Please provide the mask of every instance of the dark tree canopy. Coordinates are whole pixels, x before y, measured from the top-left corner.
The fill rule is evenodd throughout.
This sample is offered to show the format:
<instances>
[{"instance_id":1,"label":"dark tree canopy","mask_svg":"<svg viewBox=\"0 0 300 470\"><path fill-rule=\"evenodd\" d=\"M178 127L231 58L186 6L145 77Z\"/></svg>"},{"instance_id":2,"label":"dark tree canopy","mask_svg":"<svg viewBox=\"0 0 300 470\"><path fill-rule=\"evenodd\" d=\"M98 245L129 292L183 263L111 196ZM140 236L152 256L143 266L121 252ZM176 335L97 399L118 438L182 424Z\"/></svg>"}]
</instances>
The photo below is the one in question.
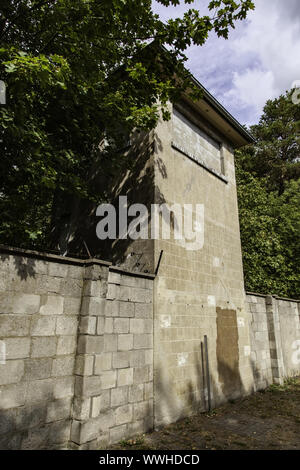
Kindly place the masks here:
<instances>
[{"instance_id":1,"label":"dark tree canopy","mask_svg":"<svg viewBox=\"0 0 300 470\"><path fill-rule=\"evenodd\" d=\"M184 16L164 23L153 13L150 0L0 0L0 79L7 84L7 105L0 105L0 138L1 144L0 175L0 242L25 247L43 246L47 248L47 235L54 199L59 191L99 200L106 195L96 193L87 175L92 164L97 164L105 175L126 164L114 150L99 155L99 144L103 139L118 146L124 142L124 134L134 128L148 129L154 126L161 111L165 120L169 118L166 104L168 100L175 100L187 86L189 77L183 66L185 58L183 51L191 44L203 45L210 31L215 31L219 36L226 37L237 20L244 19L254 4L249 0L238 1L224 0L207 1L210 16L201 16L196 6L202 2L185 0L191 7ZM165 6L179 4L179 0L158 0ZM168 60L162 50L162 45L168 48Z\"/></svg>"}]
</instances>

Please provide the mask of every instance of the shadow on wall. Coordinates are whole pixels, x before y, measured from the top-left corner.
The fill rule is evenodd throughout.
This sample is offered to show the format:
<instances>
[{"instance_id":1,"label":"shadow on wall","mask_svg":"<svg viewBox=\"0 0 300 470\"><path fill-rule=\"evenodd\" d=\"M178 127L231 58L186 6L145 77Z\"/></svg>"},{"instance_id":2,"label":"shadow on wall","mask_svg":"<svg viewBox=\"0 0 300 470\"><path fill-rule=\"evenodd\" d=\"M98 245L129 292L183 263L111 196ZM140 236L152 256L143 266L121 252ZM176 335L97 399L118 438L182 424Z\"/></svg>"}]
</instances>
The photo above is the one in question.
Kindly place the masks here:
<instances>
[{"instance_id":1,"label":"shadow on wall","mask_svg":"<svg viewBox=\"0 0 300 470\"><path fill-rule=\"evenodd\" d=\"M127 196L128 206L136 203L145 205L148 211L148 231L150 235L151 211L151 204L162 204L167 202L155 181L155 171L164 179L168 178L167 168L160 157L154 159L155 149L162 151L162 142L154 131L149 133L141 133L132 139L133 143L124 155L126 164L122 163L122 156L120 152L120 166L111 170L111 175L103 175L101 159L98 168L93 168L93 184L97 187L97 191L104 195L105 201L93 202L77 198L73 196L62 195L56 202L56 207L54 211L54 224L51 237L51 249L60 249L61 254L89 255L109 261L116 265L121 265L130 270L149 272L154 272L154 247L151 238L144 240L133 240L129 238L118 238L119 230L119 196ZM97 223L101 220L96 214L97 206L103 202L112 204L116 209L116 225L117 240L100 240L96 234ZM171 225L176 226L176 221L173 213L171 213ZM128 224L140 214L137 212L136 216L128 217Z\"/></svg>"},{"instance_id":2,"label":"shadow on wall","mask_svg":"<svg viewBox=\"0 0 300 470\"><path fill-rule=\"evenodd\" d=\"M273 383L273 378L269 376L266 376L266 374L262 372L262 370L258 368L256 362L252 359L251 358L250 363L253 375L254 383L254 387L253 391L261 391L263 390Z\"/></svg>"},{"instance_id":3,"label":"shadow on wall","mask_svg":"<svg viewBox=\"0 0 300 470\"><path fill-rule=\"evenodd\" d=\"M158 382L156 388L159 398L159 403L157 404L158 412L158 427L162 426L165 418L166 418L166 423L175 422L193 414L202 413L206 413L209 411L207 390L207 379L203 377L203 372L202 365L199 361L195 366L197 373L197 386L194 381L187 381L185 388L186 392L182 397L182 402L184 406L180 408L178 406L171 396L170 391L170 386L164 386L162 381ZM231 395L228 392L226 398L224 395L220 395L220 388L211 375L210 376L211 400L211 409L213 409L228 401L237 399L247 394L240 380L241 385L239 389L234 391ZM228 377L232 376L236 373L227 364L223 363L221 365L223 371L225 370ZM157 374L157 382L162 375L161 369ZM160 414L160 410L164 410L162 414Z\"/></svg>"},{"instance_id":4,"label":"shadow on wall","mask_svg":"<svg viewBox=\"0 0 300 470\"><path fill-rule=\"evenodd\" d=\"M53 218L54 222L51 238L51 248L55 249L59 248L61 253L75 253L86 256L88 254L83 242L85 242L92 257L102 258L115 264L124 263L131 245L138 245L130 239L100 240L96 234L96 227L101 218L95 215L98 205L103 202L112 204L117 209L117 235L119 231L118 218L119 196L127 196L128 204L140 203L145 205L150 213L151 205L154 201L155 188L153 159L155 146L161 148L161 143L156 135L149 133L141 133L132 139L133 143L124 154L120 153L120 163L118 168L111 168L110 174L103 174L104 161L100 159L98 167L93 167L91 171L92 175L88 176L100 196L98 202L94 202L64 195L57 200ZM164 178L168 177L163 161L158 161L158 168ZM150 252L151 248L145 250ZM147 264L151 263L147 259Z\"/></svg>"},{"instance_id":5,"label":"shadow on wall","mask_svg":"<svg viewBox=\"0 0 300 470\"><path fill-rule=\"evenodd\" d=\"M36 260L28 257L24 258L21 256L15 256L13 257L14 261L14 264L17 274L21 280L25 280L29 277L33 277L34 278L36 274L35 265L36 267ZM2 253L0 256L1 264L5 265L5 262L9 262L10 256Z\"/></svg>"},{"instance_id":6,"label":"shadow on wall","mask_svg":"<svg viewBox=\"0 0 300 470\"><path fill-rule=\"evenodd\" d=\"M70 429L71 421L69 418L47 423L46 421L51 419L52 414L61 412L62 404L55 402L42 403L30 406L24 406L12 409L0 410L0 450L26 450L67 449L70 436Z\"/></svg>"},{"instance_id":7,"label":"shadow on wall","mask_svg":"<svg viewBox=\"0 0 300 470\"><path fill-rule=\"evenodd\" d=\"M193 380L188 380L183 384L183 388L175 397L170 392L170 388L179 390L178 386L179 382L178 380L173 384L167 384L164 380L165 371L161 367L157 370L155 375L156 387L155 387L159 400L156 404L157 422L159 427L165 422L177 421L190 415L209 411L208 394L208 380L205 354L204 350L200 350L194 351L194 376ZM228 330L224 329L218 332L221 337L217 343L217 354L218 384L214 379L215 372L209 374L211 403L211 408L215 408L223 403L246 395L247 393L240 377L238 355L238 339L234 330L230 333L231 337L227 336ZM234 319L235 310L229 314ZM209 367L211 370L212 364L209 360ZM218 328L222 328L221 321ZM224 317L228 319L226 313ZM234 338L235 343L231 343Z\"/></svg>"},{"instance_id":8,"label":"shadow on wall","mask_svg":"<svg viewBox=\"0 0 300 470\"><path fill-rule=\"evenodd\" d=\"M163 179L168 179L168 173L163 159L158 156L154 159L156 149L162 152L163 148L161 141L155 132L149 133L141 133L132 139L133 143L123 155L120 151L120 163L118 168L111 168L109 174L104 174L103 167L107 162L101 160L97 163L93 163L90 174L86 176L99 195L99 201L91 201L63 193L58 193L55 198L52 217L52 228L49 237L49 251L54 250L64 256L87 258L91 257L106 260L130 270L141 272L154 272L154 242L151 238L134 240L130 238L118 238L119 230L119 196L127 196L128 207L134 204L143 204L148 209L148 233L151 234L151 204L163 204L167 202L164 195L155 181L155 173ZM97 225L101 219L96 215L97 207L103 202L112 204L116 209L116 230L117 238L112 240L101 240L97 237L96 230ZM34 276L34 260L26 259L26 265L17 267L21 276ZM167 211L162 214L167 225L170 220L171 230L180 227L181 222L177 221L175 213ZM128 217L128 224L140 214L137 212L136 216Z\"/></svg>"},{"instance_id":9,"label":"shadow on wall","mask_svg":"<svg viewBox=\"0 0 300 470\"><path fill-rule=\"evenodd\" d=\"M134 204L141 204L145 205L148 211L148 231L150 227L151 204L154 200L154 194L155 190L153 158L154 146L153 138L148 133L141 136L130 149L130 159L133 161L131 167L123 169L109 184L110 188L111 203L117 209L117 239L101 241L96 238L96 246L100 248L102 255L111 262L116 265L122 265L130 270L153 272L154 268L153 251L153 242L151 239L147 240L132 240L130 237L122 239L118 237L120 229L119 224L119 196L126 196L128 207ZM128 223L136 217L128 217ZM96 225L94 221L94 234Z\"/></svg>"}]
</instances>

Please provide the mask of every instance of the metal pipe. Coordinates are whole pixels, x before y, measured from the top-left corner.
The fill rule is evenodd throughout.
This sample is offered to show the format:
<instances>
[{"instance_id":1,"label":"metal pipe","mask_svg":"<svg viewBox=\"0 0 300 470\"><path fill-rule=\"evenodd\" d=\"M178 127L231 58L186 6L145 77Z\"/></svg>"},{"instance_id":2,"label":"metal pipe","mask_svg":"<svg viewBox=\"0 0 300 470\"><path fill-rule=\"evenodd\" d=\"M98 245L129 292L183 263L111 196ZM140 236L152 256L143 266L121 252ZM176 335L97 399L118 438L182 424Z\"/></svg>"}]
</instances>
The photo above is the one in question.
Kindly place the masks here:
<instances>
[{"instance_id":1,"label":"metal pipe","mask_svg":"<svg viewBox=\"0 0 300 470\"><path fill-rule=\"evenodd\" d=\"M157 275L159 270L160 265L163 252L163 249L162 251L161 249L159 258L155 272L155 275Z\"/></svg>"},{"instance_id":2,"label":"metal pipe","mask_svg":"<svg viewBox=\"0 0 300 470\"><path fill-rule=\"evenodd\" d=\"M202 376L203 391L204 397L204 406L206 410L206 399L205 392L206 386L205 369L204 354L204 350L203 343L201 340L201 358Z\"/></svg>"},{"instance_id":3,"label":"metal pipe","mask_svg":"<svg viewBox=\"0 0 300 470\"><path fill-rule=\"evenodd\" d=\"M211 399L210 380L209 364L208 349L208 342L207 335L204 335L204 345L205 349L206 365L207 386L208 402L208 410L210 413L211 409Z\"/></svg>"}]
</instances>

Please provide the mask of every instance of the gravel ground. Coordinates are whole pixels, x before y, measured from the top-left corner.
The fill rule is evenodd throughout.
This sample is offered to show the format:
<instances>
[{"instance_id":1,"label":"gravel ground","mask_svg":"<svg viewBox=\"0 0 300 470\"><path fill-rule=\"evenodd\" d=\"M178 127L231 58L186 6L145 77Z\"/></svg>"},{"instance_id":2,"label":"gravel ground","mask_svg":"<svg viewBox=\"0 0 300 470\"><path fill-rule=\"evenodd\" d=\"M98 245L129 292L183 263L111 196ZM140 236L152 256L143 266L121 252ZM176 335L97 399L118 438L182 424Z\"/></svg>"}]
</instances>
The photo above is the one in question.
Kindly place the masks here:
<instances>
[{"instance_id":1,"label":"gravel ground","mask_svg":"<svg viewBox=\"0 0 300 470\"><path fill-rule=\"evenodd\" d=\"M275 450L300 449L300 378L290 379L282 386L273 385L264 391L256 393L246 398L230 402L208 413L201 414L178 421L159 430L130 440L124 441L108 448L118 450L134 449L151 450L202 450L206 449L215 450L270 449Z\"/></svg>"}]
</instances>

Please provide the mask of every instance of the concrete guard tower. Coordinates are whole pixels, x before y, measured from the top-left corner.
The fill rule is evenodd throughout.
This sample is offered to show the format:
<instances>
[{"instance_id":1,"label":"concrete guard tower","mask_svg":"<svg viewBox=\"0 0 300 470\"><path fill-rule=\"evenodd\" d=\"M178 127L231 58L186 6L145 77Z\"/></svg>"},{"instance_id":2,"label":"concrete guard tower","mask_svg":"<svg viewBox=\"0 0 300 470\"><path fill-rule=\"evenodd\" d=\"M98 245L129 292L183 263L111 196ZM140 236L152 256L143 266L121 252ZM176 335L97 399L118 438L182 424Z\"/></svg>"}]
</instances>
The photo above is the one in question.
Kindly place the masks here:
<instances>
[{"instance_id":1,"label":"concrete guard tower","mask_svg":"<svg viewBox=\"0 0 300 470\"><path fill-rule=\"evenodd\" d=\"M162 250L163 254L154 287L154 412L156 425L173 422L182 417L218 404L226 400L250 393L253 386L253 374L250 362L250 347L248 315L245 305L245 298L234 161L234 150L253 141L252 136L195 80L196 85L203 91L202 99L195 103L184 96L175 106L170 104L171 120L166 122L160 121L154 131L133 137L128 152L132 152L134 165L112 185L116 207L119 195L127 195L128 204L144 203L149 210L148 229L148 239L128 240L115 240L101 255L106 259L110 256L114 262L130 269L154 272ZM183 227L184 205L191 209L195 239L177 240L174 232ZM152 204L160 205L164 204L171 209L155 220L150 216ZM169 238L163 236L163 224L169 225L170 219L171 233ZM206 356L203 340L207 336L208 352ZM209 381L207 374L207 358L209 369ZM156 234L153 240L153 227Z\"/></svg>"},{"instance_id":2,"label":"concrete guard tower","mask_svg":"<svg viewBox=\"0 0 300 470\"><path fill-rule=\"evenodd\" d=\"M234 149L254 141L252 137L214 98L195 78L194 83L202 90L202 98L196 102L185 96L175 105L170 104L171 120L161 121L152 132L132 135L128 146L123 153L129 156L130 166L103 184L109 188L110 201L118 211L121 197L126 199L128 208L135 204L144 204L148 211L148 233L141 238L134 239L118 235L114 240L99 240L96 235L97 218L95 209L89 208L89 215L79 204L72 223L76 222L78 233L74 232L73 239L84 238L92 254L131 271L155 272L161 252L163 253L154 289L154 411L156 425L175 421L179 418L228 400L251 392L253 385L248 315L245 305L245 299L234 160ZM168 208L157 218L151 216L153 205ZM181 228L185 239L176 239L176 234ZM192 233L183 233L189 220ZM207 336L208 352L205 355L204 340ZM209 369L209 381L207 375L207 358ZM170 227L170 234L163 233ZM184 213L185 206L190 210Z\"/></svg>"}]
</instances>

